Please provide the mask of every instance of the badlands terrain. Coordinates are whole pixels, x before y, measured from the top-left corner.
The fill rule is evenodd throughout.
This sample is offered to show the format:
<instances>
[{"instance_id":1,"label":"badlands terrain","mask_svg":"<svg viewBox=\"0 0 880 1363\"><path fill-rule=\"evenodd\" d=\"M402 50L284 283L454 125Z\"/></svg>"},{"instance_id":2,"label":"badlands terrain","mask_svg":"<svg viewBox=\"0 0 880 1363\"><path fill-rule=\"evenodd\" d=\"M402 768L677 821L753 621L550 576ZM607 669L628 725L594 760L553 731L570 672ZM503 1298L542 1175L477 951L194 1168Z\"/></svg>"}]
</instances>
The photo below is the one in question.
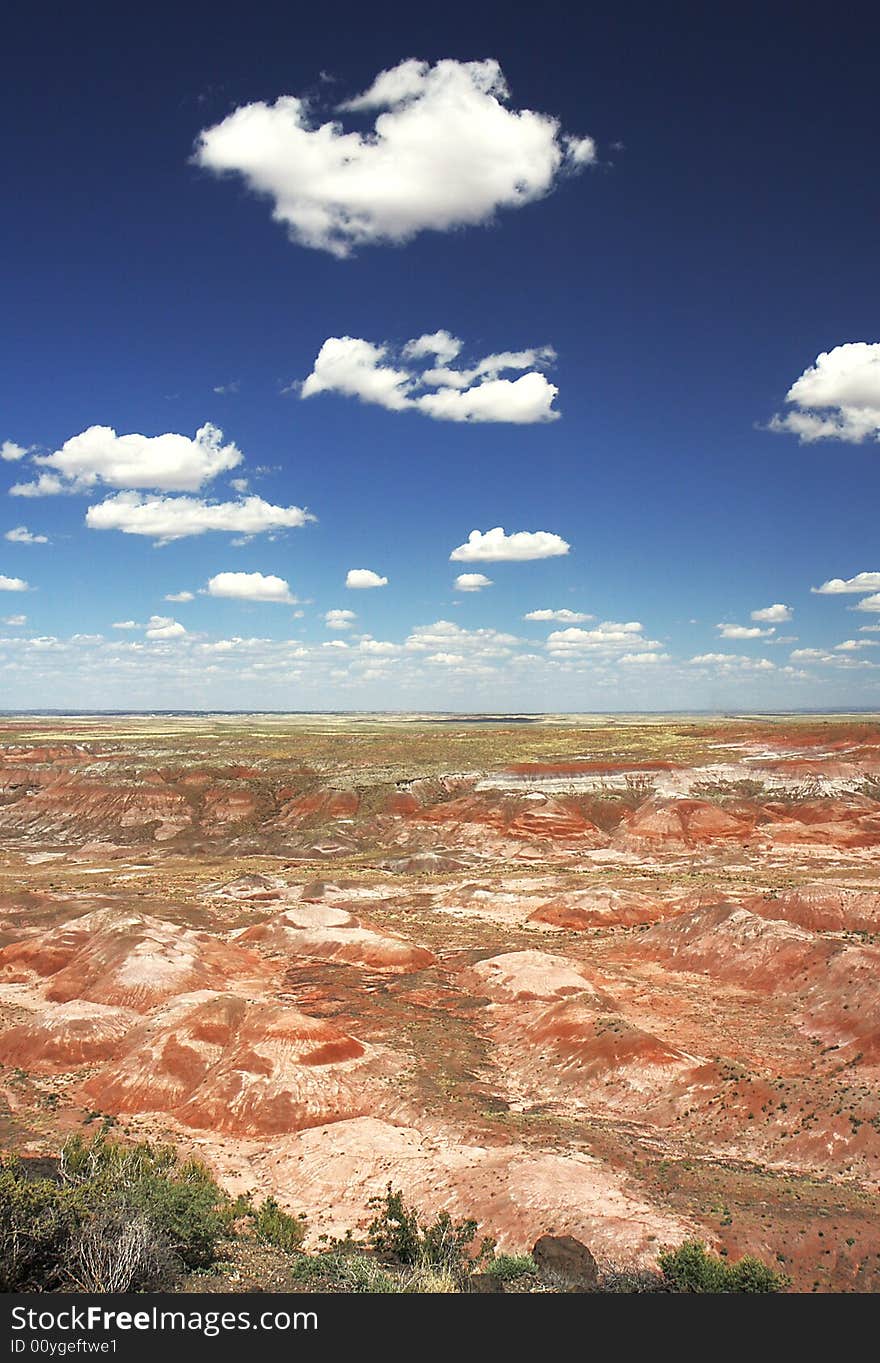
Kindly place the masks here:
<instances>
[{"instance_id":1,"label":"badlands terrain","mask_svg":"<svg viewBox=\"0 0 880 1363\"><path fill-rule=\"evenodd\" d=\"M123 1134L167 1138L202 1157L232 1194L253 1189L308 1217L310 1242L365 1226L369 1201L391 1183L423 1211L473 1217L508 1250L527 1250L542 1232L577 1236L605 1263L652 1266L660 1249L695 1235L733 1258L749 1251L786 1272L800 1291L880 1291L880 721L864 717L694 718L65 717L0 720L0 1144L28 1158L55 1153L66 1136L111 1117Z\"/></svg>"}]
</instances>

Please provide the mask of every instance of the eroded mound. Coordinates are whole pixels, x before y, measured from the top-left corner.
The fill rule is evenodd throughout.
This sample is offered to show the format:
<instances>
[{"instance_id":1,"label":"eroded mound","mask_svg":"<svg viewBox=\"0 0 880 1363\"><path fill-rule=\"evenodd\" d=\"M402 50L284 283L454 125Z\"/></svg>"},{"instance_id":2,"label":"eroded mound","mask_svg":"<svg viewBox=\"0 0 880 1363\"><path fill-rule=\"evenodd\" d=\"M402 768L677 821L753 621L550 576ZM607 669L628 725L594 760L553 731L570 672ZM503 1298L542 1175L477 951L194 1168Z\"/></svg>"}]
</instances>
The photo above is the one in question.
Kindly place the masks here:
<instances>
[{"instance_id":1,"label":"eroded mound","mask_svg":"<svg viewBox=\"0 0 880 1363\"><path fill-rule=\"evenodd\" d=\"M535 950L525 950L500 955L480 961L462 972L461 981L494 1001L505 1003L530 1000L547 1000L594 990L592 983L568 958Z\"/></svg>"},{"instance_id":2,"label":"eroded mound","mask_svg":"<svg viewBox=\"0 0 880 1363\"><path fill-rule=\"evenodd\" d=\"M720 979L762 990L781 988L792 990L817 970L823 969L840 948L799 927L782 921L765 919L740 906L721 903L709 908L701 908L652 927L642 935L633 950L661 961L680 970L709 973Z\"/></svg>"},{"instance_id":3,"label":"eroded mound","mask_svg":"<svg viewBox=\"0 0 880 1363\"><path fill-rule=\"evenodd\" d=\"M654 897L635 892L602 887L565 893L542 905L530 915L528 921L573 931L583 931L596 927L631 926L655 922L665 916L663 904Z\"/></svg>"},{"instance_id":4,"label":"eroded mound","mask_svg":"<svg viewBox=\"0 0 880 1363\"><path fill-rule=\"evenodd\" d=\"M200 995L181 1000L132 1032L120 1060L88 1081L83 1092L107 1112L163 1111L186 1125L239 1135L270 1135L284 1133L360 1115L375 1101L361 1081L352 1082L349 1075L369 1058L366 1046L325 1020L312 1018L292 1008L261 1002L250 1002L236 995Z\"/></svg>"},{"instance_id":5,"label":"eroded mound","mask_svg":"<svg viewBox=\"0 0 880 1363\"><path fill-rule=\"evenodd\" d=\"M435 956L425 948L412 944L401 937L377 930L344 908L321 903L301 902L266 922L252 926L237 934L237 940L248 945L259 945L286 956L337 962L396 972L413 972L425 969L435 963Z\"/></svg>"},{"instance_id":6,"label":"eroded mound","mask_svg":"<svg viewBox=\"0 0 880 1363\"><path fill-rule=\"evenodd\" d=\"M77 1000L47 1009L24 1022L0 1033L0 1062L22 1068L61 1071L112 1058L119 1050L124 1038L131 1029L135 1016L126 1010Z\"/></svg>"},{"instance_id":7,"label":"eroded mound","mask_svg":"<svg viewBox=\"0 0 880 1363\"><path fill-rule=\"evenodd\" d=\"M33 977L49 977L44 989L45 997L54 1002L67 1002L75 999L124 1007L143 1013L167 999L199 989L221 989L233 982L265 985L269 977L266 965L253 953L208 934L171 924L150 916L106 907L59 927L12 944L0 951L0 979L25 982Z\"/></svg>"}]
</instances>

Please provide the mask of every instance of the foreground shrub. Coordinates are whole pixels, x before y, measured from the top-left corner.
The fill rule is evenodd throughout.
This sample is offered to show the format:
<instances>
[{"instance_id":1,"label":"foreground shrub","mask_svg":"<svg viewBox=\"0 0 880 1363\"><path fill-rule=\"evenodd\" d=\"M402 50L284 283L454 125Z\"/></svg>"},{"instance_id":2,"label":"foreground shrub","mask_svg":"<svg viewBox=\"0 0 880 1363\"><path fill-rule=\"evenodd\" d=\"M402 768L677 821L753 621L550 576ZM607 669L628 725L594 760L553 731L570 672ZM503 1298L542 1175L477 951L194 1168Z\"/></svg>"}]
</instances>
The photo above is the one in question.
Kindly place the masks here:
<instances>
[{"instance_id":1,"label":"foreground shrub","mask_svg":"<svg viewBox=\"0 0 880 1363\"><path fill-rule=\"evenodd\" d=\"M490 1256L494 1249L494 1240L487 1238L474 1248L478 1222L472 1219L455 1222L447 1211L442 1211L432 1223L423 1225L416 1209L406 1206L401 1190L393 1190L390 1182L383 1197L371 1199L370 1205L378 1211L367 1232L371 1244L378 1251L393 1258L404 1265L447 1270L455 1274L464 1274Z\"/></svg>"},{"instance_id":2,"label":"foreground shrub","mask_svg":"<svg viewBox=\"0 0 880 1363\"><path fill-rule=\"evenodd\" d=\"M46 1179L29 1179L21 1162L5 1158L0 1165L0 1292L17 1292L50 1290L62 1284L71 1242L84 1218L84 1211L79 1200L72 1192Z\"/></svg>"},{"instance_id":3,"label":"foreground shrub","mask_svg":"<svg viewBox=\"0 0 880 1363\"><path fill-rule=\"evenodd\" d=\"M259 1208L251 1213L256 1238L287 1253L295 1252L302 1244L306 1231L306 1224L304 1218L292 1215L284 1211L272 1196L266 1198Z\"/></svg>"},{"instance_id":4,"label":"foreground shrub","mask_svg":"<svg viewBox=\"0 0 880 1363\"><path fill-rule=\"evenodd\" d=\"M531 1254L501 1254L490 1258L485 1265L485 1272L494 1276L503 1281L511 1281L527 1276L535 1275L537 1271L537 1266Z\"/></svg>"},{"instance_id":5,"label":"foreground shrub","mask_svg":"<svg viewBox=\"0 0 880 1363\"><path fill-rule=\"evenodd\" d=\"M708 1251L701 1241L687 1241L674 1250L659 1255L659 1264L668 1290L679 1292L710 1293L768 1293L784 1291L790 1281L785 1276L777 1273L756 1257L746 1256L732 1263Z\"/></svg>"},{"instance_id":6,"label":"foreground shrub","mask_svg":"<svg viewBox=\"0 0 880 1363\"><path fill-rule=\"evenodd\" d=\"M64 1147L61 1158L62 1178L75 1190L93 1217L108 1215L118 1223L127 1219L149 1225L156 1240L156 1257L174 1258L186 1269L203 1269L215 1261L219 1242L230 1233L234 1206L202 1163L193 1159L181 1160L174 1147L143 1142L131 1146L110 1139L102 1132L89 1142L76 1135Z\"/></svg>"}]
</instances>

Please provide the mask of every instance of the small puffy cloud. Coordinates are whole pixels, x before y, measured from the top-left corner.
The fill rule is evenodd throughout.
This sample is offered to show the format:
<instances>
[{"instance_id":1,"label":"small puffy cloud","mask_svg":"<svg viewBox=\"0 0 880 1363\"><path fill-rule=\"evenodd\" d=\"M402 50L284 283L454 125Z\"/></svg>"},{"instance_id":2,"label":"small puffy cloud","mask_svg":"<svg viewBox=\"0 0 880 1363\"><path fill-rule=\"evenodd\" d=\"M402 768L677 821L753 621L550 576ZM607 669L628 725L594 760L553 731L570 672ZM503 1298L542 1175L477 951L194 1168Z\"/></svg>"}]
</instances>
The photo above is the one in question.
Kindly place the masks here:
<instances>
[{"instance_id":1,"label":"small puffy cloud","mask_svg":"<svg viewBox=\"0 0 880 1363\"><path fill-rule=\"evenodd\" d=\"M775 414L770 423L770 429L795 434L803 444L823 439L833 439L857 444L867 440L880 440L880 343L855 342L841 345L819 355L814 364L807 368L789 389L785 399L792 409L783 415Z\"/></svg>"},{"instance_id":2,"label":"small puffy cloud","mask_svg":"<svg viewBox=\"0 0 880 1363\"><path fill-rule=\"evenodd\" d=\"M596 654L612 656L621 653L632 653L643 651L657 651L660 647L657 641L644 639L644 626L638 621L622 622L604 621L589 630L574 627L553 631L549 634L546 645L549 652L559 656L575 656L585 654Z\"/></svg>"},{"instance_id":3,"label":"small puffy cloud","mask_svg":"<svg viewBox=\"0 0 880 1363\"><path fill-rule=\"evenodd\" d=\"M126 620L124 621L114 622L112 628L117 630L128 631L140 628L140 626L133 620Z\"/></svg>"},{"instance_id":4,"label":"small puffy cloud","mask_svg":"<svg viewBox=\"0 0 880 1363\"><path fill-rule=\"evenodd\" d=\"M27 616L23 614L8 615L0 618L3 624L12 627L19 627L25 625L27 621Z\"/></svg>"},{"instance_id":5,"label":"small puffy cloud","mask_svg":"<svg viewBox=\"0 0 880 1363\"><path fill-rule=\"evenodd\" d=\"M149 489L177 492L196 491L220 473L233 469L241 463L243 456L233 443L223 444L223 431L206 422L192 438L173 432L150 437L135 433L119 435L111 427L93 426L66 441L59 450L44 456L35 456L33 462L50 470L49 479L62 480L67 490L86 491L101 484L122 489ZM41 495L49 495L57 489L52 481L30 484L30 494L20 485L17 495Z\"/></svg>"},{"instance_id":6,"label":"small puffy cloud","mask_svg":"<svg viewBox=\"0 0 880 1363\"><path fill-rule=\"evenodd\" d=\"M24 526L19 526L5 532L4 538L8 541L15 543L31 545L50 543L47 536L39 534L34 534Z\"/></svg>"},{"instance_id":7,"label":"small puffy cloud","mask_svg":"<svg viewBox=\"0 0 880 1363\"><path fill-rule=\"evenodd\" d=\"M431 357L442 364L448 364L458 356L462 348L462 342L444 329L409 340L403 347L403 356L409 360Z\"/></svg>"},{"instance_id":8,"label":"small puffy cloud","mask_svg":"<svg viewBox=\"0 0 880 1363\"><path fill-rule=\"evenodd\" d=\"M247 601L289 604L296 604L296 598L292 595L288 582L284 579L274 575L265 575L259 572L222 572L210 577L206 587L207 594L213 597Z\"/></svg>"},{"instance_id":9,"label":"small puffy cloud","mask_svg":"<svg viewBox=\"0 0 880 1363\"><path fill-rule=\"evenodd\" d=\"M720 623L716 625L720 637L727 639L745 640L768 637L776 631L774 627L763 629L757 626L754 627Z\"/></svg>"},{"instance_id":10,"label":"small puffy cloud","mask_svg":"<svg viewBox=\"0 0 880 1363\"><path fill-rule=\"evenodd\" d=\"M18 497L33 498L74 493L77 489L73 484L67 483L57 475L53 474L41 473L35 481L13 484L9 490L9 495Z\"/></svg>"},{"instance_id":11,"label":"small puffy cloud","mask_svg":"<svg viewBox=\"0 0 880 1363\"><path fill-rule=\"evenodd\" d=\"M507 535L502 526L485 531L475 530L470 532L467 542L454 549L450 555L450 561L528 561L564 555L569 552L570 545L558 535L547 531L517 532Z\"/></svg>"},{"instance_id":12,"label":"small puffy cloud","mask_svg":"<svg viewBox=\"0 0 880 1363\"><path fill-rule=\"evenodd\" d=\"M356 613L350 610L344 609L331 609L325 613L324 618L327 628L337 630L347 630L352 628L354 622L357 618Z\"/></svg>"},{"instance_id":13,"label":"small puffy cloud","mask_svg":"<svg viewBox=\"0 0 880 1363\"><path fill-rule=\"evenodd\" d=\"M13 592L21 592L29 590L29 584L24 580L18 577L7 576L0 574L0 591Z\"/></svg>"},{"instance_id":14,"label":"small puffy cloud","mask_svg":"<svg viewBox=\"0 0 880 1363\"><path fill-rule=\"evenodd\" d=\"M859 632L880 632L880 624L872 624L868 625L863 625L859 627Z\"/></svg>"},{"instance_id":15,"label":"small puffy cloud","mask_svg":"<svg viewBox=\"0 0 880 1363\"><path fill-rule=\"evenodd\" d=\"M724 670L751 670L764 671L775 670L775 665L768 659L760 658L756 659L747 656L722 653L707 653L695 656L690 659L691 664L702 666L716 666Z\"/></svg>"},{"instance_id":16,"label":"small puffy cloud","mask_svg":"<svg viewBox=\"0 0 880 1363\"><path fill-rule=\"evenodd\" d=\"M876 612L880 611L880 591L862 599L853 609L866 612Z\"/></svg>"},{"instance_id":17,"label":"small puffy cloud","mask_svg":"<svg viewBox=\"0 0 880 1363\"><path fill-rule=\"evenodd\" d=\"M880 572L868 571L859 573L848 579L833 578L827 581L817 588L811 588L811 592L815 594L853 594L873 592L880 589Z\"/></svg>"},{"instance_id":18,"label":"small puffy cloud","mask_svg":"<svg viewBox=\"0 0 880 1363\"><path fill-rule=\"evenodd\" d=\"M848 639L835 646L835 651L844 652L853 652L865 648L878 646L876 641L870 640L860 640Z\"/></svg>"},{"instance_id":19,"label":"small puffy cloud","mask_svg":"<svg viewBox=\"0 0 880 1363\"><path fill-rule=\"evenodd\" d=\"M477 592L494 584L491 579L480 573L463 573L456 577L454 583L455 590L467 593Z\"/></svg>"},{"instance_id":20,"label":"small puffy cloud","mask_svg":"<svg viewBox=\"0 0 880 1363\"><path fill-rule=\"evenodd\" d=\"M164 598L167 601L173 603L186 603L194 600L194 593L184 590L179 592L166 594Z\"/></svg>"},{"instance_id":21,"label":"small puffy cloud","mask_svg":"<svg viewBox=\"0 0 880 1363\"><path fill-rule=\"evenodd\" d=\"M782 603L776 603L767 607L752 611L749 616L753 621L770 624L783 623L789 621L794 617L792 608Z\"/></svg>"},{"instance_id":22,"label":"small puffy cloud","mask_svg":"<svg viewBox=\"0 0 880 1363\"><path fill-rule=\"evenodd\" d=\"M642 653L626 654L622 655L618 660L621 664L650 665L662 663L671 660L668 654L652 651L640 652Z\"/></svg>"},{"instance_id":23,"label":"small puffy cloud","mask_svg":"<svg viewBox=\"0 0 880 1363\"><path fill-rule=\"evenodd\" d=\"M171 618L153 615L149 620L146 630L146 638L154 640L168 640L184 636L187 632L183 625Z\"/></svg>"},{"instance_id":24,"label":"small puffy cloud","mask_svg":"<svg viewBox=\"0 0 880 1363\"><path fill-rule=\"evenodd\" d=\"M368 636L361 639L358 644L358 651L373 656L387 656L398 654L402 651L402 646L389 641L376 640Z\"/></svg>"},{"instance_id":25,"label":"small puffy cloud","mask_svg":"<svg viewBox=\"0 0 880 1363\"><path fill-rule=\"evenodd\" d=\"M349 570L346 577L345 586L350 589L367 589L383 587L388 584L388 578L384 577L369 569L358 568Z\"/></svg>"},{"instance_id":26,"label":"small puffy cloud","mask_svg":"<svg viewBox=\"0 0 880 1363\"><path fill-rule=\"evenodd\" d=\"M245 497L237 501L220 503L187 496L169 497L148 497L136 492L122 492L90 507L86 514L86 525L95 530L118 530L123 533L147 536L163 543L212 531L252 535L268 531L299 527L316 518L298 506L282 507L273 505L256 496Z\"/></svg>"},{"instance_id":27,"label":"small puffy cloud","mask_svg":"<svg viewBox=\"0 0 880 1363\"><path fill-rule=\"evenodd\" d=\"M556 419L559 414L552 405L559 390L539 371L555 360L555 353L550 346L490 354L469 367L450 368L463 343L443 331L408 341L397 353L390 344L376 344L354 336L330 337L322 345L311 373L301 386L301 397L306 399L324 392L334 392L394 411L418 411L437 420L529 424ZM428 354L444 363L424 366ZM516 380L501 376L510 371L521 374Z\"/></svg>"},{"instance_id":28,"label":"small puffy cloud","mask_svg":"<svg viewBox=\"0 0 880 1363\"><path fill-rule=\"evenodd\" d=\"M17 462L24 458L29 452L27 448L9 440L4 440L0 445L0 460L11 462Z\"/></svg>"},{"instance_id":29,"label":"small puffy cloud","mask_svg":"<svg viewBox=\"0 0 880 1363\"><path fill-rule=\"evenodd\" d=\"M518 637L488 628L469 630L449 621L439 620L432 624L415 628L406 639L405 648L408 652L435 654L439 652L462 654L466 653L470 656L506 656L511 648L520 642Z\"/></svg>"},{"instance_id":30,"label":"small puffy cloud","mask_svg":"<svg viewBox=\"0 0 880 1363\"><path fill-rule=\"evenodd\" d=\"M538 622L552 622L570 624L578 624L596 618L588 614L574 611L566 608L560 609L539 609L531 611L524 615L523 620Z\"/></svg>"},{"instance_id":31,"label":"small puffy cloud","mask_svg":"<svg viewBox=\"0 0 880 1363\"><path fill-rule=\"evenodd\" d=\"M201 132L195 150L196 163L217 174L239 174L252 191L273 201L273 218L286 226L293 242L343 258L362 245L406 242L424 230L443 231L492 221L498 209L524 205L549 194L564 173L573 173L596 161L593 139L565 134L553 116L509 107L509 92L498 62L442 60L434 64L410 58L379 74L366 92L338 106L337 113L369 114L375 121L365 132L346 130L339 120L317 123L315 101L285 94L272 103L257 102L241 106L219 123Z\"/></svg>"}]
</instances>

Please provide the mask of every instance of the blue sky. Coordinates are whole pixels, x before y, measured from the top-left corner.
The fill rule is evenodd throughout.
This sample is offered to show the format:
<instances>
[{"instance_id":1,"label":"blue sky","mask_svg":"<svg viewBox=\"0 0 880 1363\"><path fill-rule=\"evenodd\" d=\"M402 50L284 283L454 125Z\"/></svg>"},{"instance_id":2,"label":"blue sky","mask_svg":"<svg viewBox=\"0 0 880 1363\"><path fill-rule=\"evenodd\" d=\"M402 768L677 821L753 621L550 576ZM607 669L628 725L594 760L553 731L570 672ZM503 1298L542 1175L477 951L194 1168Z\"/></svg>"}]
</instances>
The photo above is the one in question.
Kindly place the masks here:
<instances>
[{"instance_id":1,"label":"blue sky","mask_svg":"<svg viewBox=\"0 0 880 1363\"><path fill-rule=\"evenodd\" d=\"M141 15L98 4L83 15L55 5L14 17L5 79L4 340L0 476L0 706L294 709L787 709L877 706L880 693L878 226L877 117L872 56L880 25L868 6L849 6L847 23L813 28L803 7L742 5L720 17L704 5L546 6L527 29L514 26L508 6L447 4L442 11L337 5L328 22L301 7L154 6ZM346 586L349 570L370 570L384 585ZM454 586L463 572L491 580L478 591Z\"/></svg>"}]
</instances>

